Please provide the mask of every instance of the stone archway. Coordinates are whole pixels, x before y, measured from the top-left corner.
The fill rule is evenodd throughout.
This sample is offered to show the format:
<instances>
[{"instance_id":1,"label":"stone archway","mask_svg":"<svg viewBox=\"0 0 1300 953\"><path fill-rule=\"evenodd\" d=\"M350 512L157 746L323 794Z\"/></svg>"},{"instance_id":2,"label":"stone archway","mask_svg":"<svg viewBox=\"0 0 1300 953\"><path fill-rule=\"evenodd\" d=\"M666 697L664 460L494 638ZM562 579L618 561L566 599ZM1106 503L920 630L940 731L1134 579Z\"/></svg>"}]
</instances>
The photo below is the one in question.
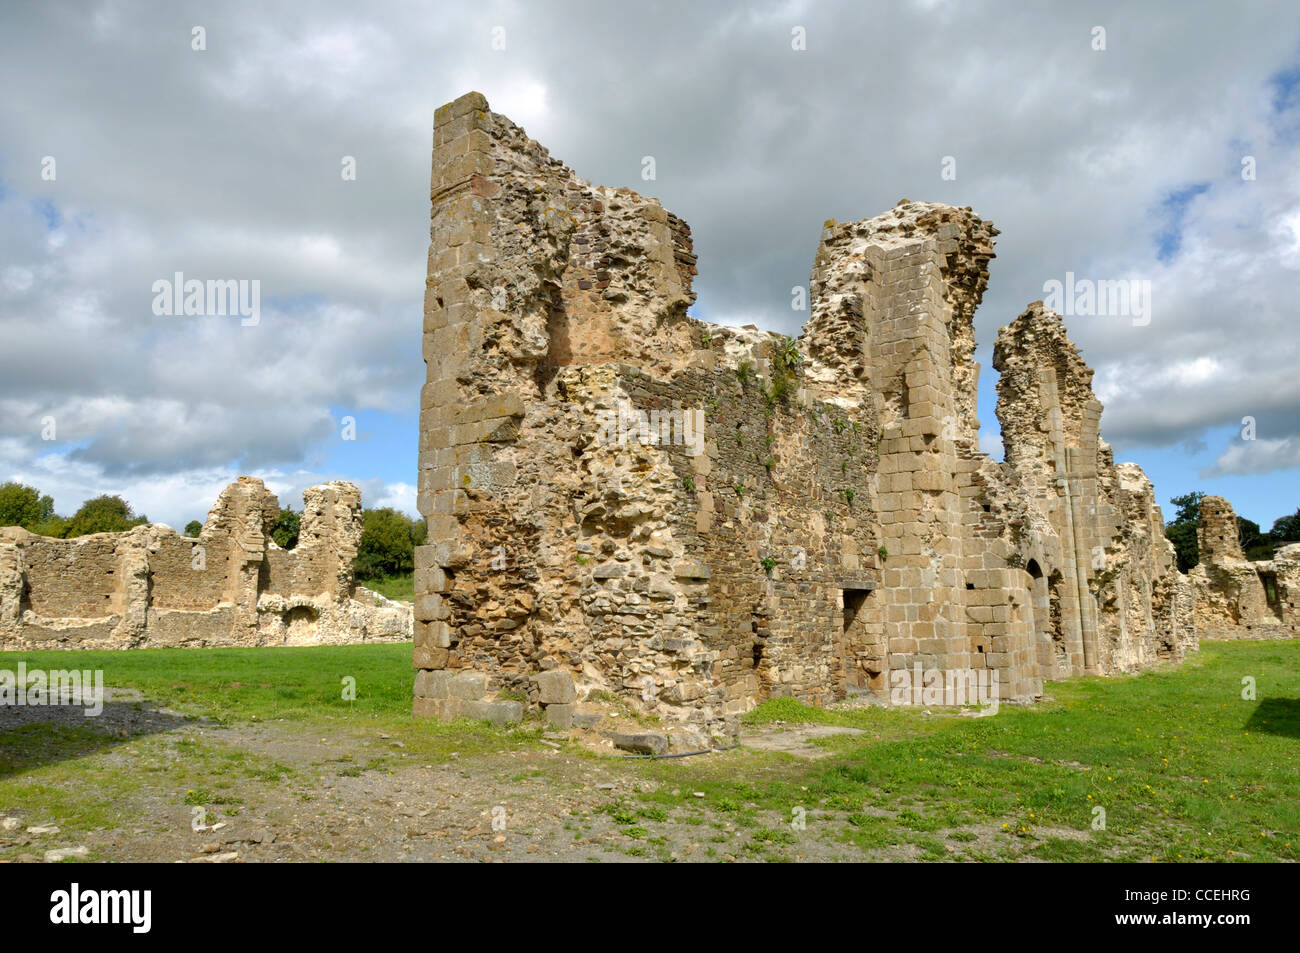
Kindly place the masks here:
<instances>
[{"instance_id":1,"label":"stone archway","mask_svg":"<svg viewBox=\"0 0 1300 953\"><path fill-rule=\"evenodd\" d=\"M1045 680L1058 679L1064 676L1067 667L1065 645L1061 622L1060 590L1061 574L1049 567L1045 570L1037 558L1029 558L1024 567L1031 579L1031 600L1035 651L1041 677Z\"/></svg>"}]
</instances>

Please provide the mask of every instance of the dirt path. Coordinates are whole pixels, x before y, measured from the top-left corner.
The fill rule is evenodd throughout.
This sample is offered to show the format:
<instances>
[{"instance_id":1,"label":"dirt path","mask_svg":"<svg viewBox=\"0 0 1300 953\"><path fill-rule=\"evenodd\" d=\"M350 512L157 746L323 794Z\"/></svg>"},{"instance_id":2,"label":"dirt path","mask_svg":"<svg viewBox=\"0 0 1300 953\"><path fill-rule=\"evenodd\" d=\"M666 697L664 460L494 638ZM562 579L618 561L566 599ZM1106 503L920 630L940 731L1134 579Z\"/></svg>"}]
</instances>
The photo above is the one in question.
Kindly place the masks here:
<instances>
[{"instance_id":1,"label":"dirt path","mask_svg":"<svg viewBox=\"0 0 1300 953\"><path fill-rule=\"evenodd\" d=\"M36 723L105 733L115 744L83 755L108 776L132 776L141 781L115 804L120 824L95 829L41 832L42 827L59 827L60 819L31 804L0 804L0 818L11 818L0 839L12 860L41 860L49 849L85 847L90 860L189 862L333 861L512 861L601 862L642 860L861 859L861 854L844 844L761 833L789 825L786 817L763 818L756 843L752 829L690 789L672 788L674 807L646 809L645 800L665 782L647 777L646 762L598 756L575 744L547 739L521 748L500 734L500 750L448 751L429 761L394 733L299 722L273 722L225 727L152 707L136 694L118 690L95 720L73 709L10 709L0 715L0 733ZM812 757L822 753L808 741L847 729L804 727L751 734L742 750L699 756L729 770L741 770L756 750ZM182 800L171 777L186 777L185 759L197 760L221 783L237 765L243 774L233 786L237 799L189 789ZM684 760L668 762L668 775L688 776Z\"/></svg>"}]
</instances>

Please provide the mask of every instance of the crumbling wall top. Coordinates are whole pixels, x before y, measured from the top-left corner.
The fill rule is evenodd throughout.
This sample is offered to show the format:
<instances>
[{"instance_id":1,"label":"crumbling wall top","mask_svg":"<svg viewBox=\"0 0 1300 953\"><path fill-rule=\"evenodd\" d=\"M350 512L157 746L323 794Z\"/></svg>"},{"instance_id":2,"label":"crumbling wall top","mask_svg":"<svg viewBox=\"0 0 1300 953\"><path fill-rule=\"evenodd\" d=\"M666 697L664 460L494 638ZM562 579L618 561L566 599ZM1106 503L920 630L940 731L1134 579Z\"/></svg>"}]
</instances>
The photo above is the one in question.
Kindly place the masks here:
<instances>
[{"instance_id":1,"label":"crumbling wall top","mask_svg":"<svg viewBox=\"0 0 1300 953\"><path fill-rule=\"evenodd\" d=\"M999 329L993 356L993 366L999 373L996 414L1001 424L1006 462L1014 466L1028 465L1044 456L1046 446L1058 424L1063 447L1098 451L1101 405L1092 390L1093 372L1068 336L1062 317L1039 302L1032 302L1012 323Z\"/></svg>"}]
</instances>

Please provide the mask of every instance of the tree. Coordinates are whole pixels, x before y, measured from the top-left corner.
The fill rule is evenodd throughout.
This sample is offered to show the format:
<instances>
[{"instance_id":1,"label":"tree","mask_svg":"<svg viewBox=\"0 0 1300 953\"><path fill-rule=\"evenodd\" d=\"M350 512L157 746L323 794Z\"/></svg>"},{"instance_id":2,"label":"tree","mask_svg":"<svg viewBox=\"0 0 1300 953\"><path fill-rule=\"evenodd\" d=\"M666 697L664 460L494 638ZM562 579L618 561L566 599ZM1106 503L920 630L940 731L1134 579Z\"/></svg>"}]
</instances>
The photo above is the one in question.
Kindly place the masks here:
<instances>
[{"instance_id":1,"label":"tree","mask_svg":"<svg viewBox=\"0 0 1300 953\"><path fill-rule=\"evenodd\" d=\"M1238 515L1237 520L1239 541L1244 554L1248 560L1254 561L1271 559L1273 547L1270 534L1262 532L1260 526L1256 523Z\"/></svg>"},{"instance_id":2,"label":"tree","mask_svg":"<svg viewBox=\"0 0 1300 953\"><path fill-rule=\"evenodd\" d=\"M54 506L52 498L48 495L42 496L36 488L15 482L0 483L0 526L19 526L31 531L54 516Z\"/></svg>"},{"instance_id":3,"label":"tree","mask_svg":"<svg viewBox=\"0 0 1300 953\"><path fill-rule=\"evenodd\" d=\"M414 565L414 548L425 541L427 530L423 520L413 520L392 508L364 509L362 515L363 530L354 566L357 576L362 579L372 579L412 573Z\"/></svg>"},{"instance_id":4,"label":"tree","mask_svg":"<svg viewBox=\"0 0 1300 953\"><path fill-rule=\"evenodd\" d=\"M1175 546L1178 569L1185 574L1199 562L1199 549L1197 535L1200 517L1199 504L1206 494L1201 491L1193 491L1180 496L1172 497L1170 501L1177 509L1174 519L1166 523L1165 531L1167 537Z\"/></svg>"},{"instance_id":5,"label":"tree","mask_svg":"<svg viewBox=\"0 0 1300 953\"><path fill-rule=\"evenodd\" d=\"M203 524L197 520L192 520L185 525L184 534L186 537L195 538L199 537L203 528Z\"/></svg>"},{"instance_id":6,"label":"tree","mask_svg":"<svg viewBox=\"0 0 1300 953\"><path fill-rule=\"evenodd\" d=\"M33 527L31 531L38 535L56 538L67 538L69 521L61 516L54 514Z\"/></svg>"},{"instance_id":7,"label":"tree","mask_svg":"<svg viewBox=\"0 0 1300 953\"><path fill-rule=\"evenodd\" d=\"M1300 508L1294 514L1278 518L1274 523L1269 535L1274 543L1295 542L1300 541Z\"/></svg>"},{"instance_id":8,"label":"tree","mask_svg":"<svg viewBox=\"0 0 1300 953\"><path fill-rule=\"evenodd\" d=\"M106 494L85 501L68 522L65 535L69 538L104 532L121 532L149 521L143 514L136 515L129 504L119 496Z\"/></svg>"},{"instance_id":9,"label":"tree","mask_svg":"<svg viewBox=\"0 0 1300 953\"><path fill-rule=\"evenodd\" d=\"M286 507L281 513L272 530L272 538L281 549L291 550L297 546L300 530L301 513L294 512L291 507Z\"/></svg>"}]
</instances>

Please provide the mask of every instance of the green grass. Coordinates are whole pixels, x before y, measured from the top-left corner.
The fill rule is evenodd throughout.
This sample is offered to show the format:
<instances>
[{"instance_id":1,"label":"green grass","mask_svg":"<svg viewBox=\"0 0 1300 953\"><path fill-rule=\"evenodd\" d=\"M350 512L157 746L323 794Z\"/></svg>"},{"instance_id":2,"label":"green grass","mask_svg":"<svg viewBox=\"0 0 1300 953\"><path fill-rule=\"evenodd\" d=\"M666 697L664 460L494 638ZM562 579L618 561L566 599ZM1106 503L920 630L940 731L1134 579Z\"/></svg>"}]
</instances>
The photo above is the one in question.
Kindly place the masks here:
<instances>
[{"instance_id":1,"label":"green grass","mask_svg":"<svg viewBox=\"0 0 1300 953\"><path fill-rule=\"evenodd\" d=\"M861 731L820 740L829 755L816 761L752 749L679 760L609 762L644 790L602 808L628 842L655 843L667 825L690 825L702 841L715 835L731 854L779 860L832 855L875 858L1001 860L1023 857L1061 861L1300 860L1300 642L1208 643L1185 663L1132 676L1075 679L1046 686L1053 700L1028 708L1003 707L994 718L871 708L840 711L810 708L790 699L769 700L744 719L755 728L780 722L845 725ZM316 773L350 776L539 745L540 727L526 726L503 732L481 723L411 720L410 644L334 647L76 652L77 667L103 668L108 686L138 689L153 702L230 725L283 719L286 730L335 742L343 751L312 767ZM197 801L225 814L254 807L258 783L301 784L305 798L315 790L312 781L270 758L193 733L115 738L82 726L28 725L0 738L0 809L21 806L29 824L56 820L67 831L142 824L123 806L142 793L165 800L183 818ZM0 653L0 668L67 668L71 652ZM402 749L373 744L379 730L402 742ZM1257 699L1241 698L1245 676L1255 679ZM356 701L342 697L345 677L356 679ZM1106 829L1093 829L1095 807L1106 809ZM800 808L807 826L791 827Z\"/></svg>"},{"instance_id":2,"label":"green grass","mask_svg":"<svg viewBox=\"0 0 1300 953\"><path fill-rule=\"evenodd\" d=\"M392 600L414 602L414 573L397 576L388 576L375 579L358 580L359 584Z\"/></svg>"},{"instance_id":3,"label":"green grass","mask_svg":"<svg viewBox=\"0 0 1300 953\"><path fill-rule=\"evenodd\" d=\"M717 810L743 803L760 815L788 817L794 805L825 813L808 821L808 833L847 839L866 850L894 847L926 860L947 856L996 859L1025 854L1049 860L1191 861L1300 860L1300 642L1208 643L1184 664L1130 676L1076 679L1047 686L1055 701L1028 708L1004 707L995 718L973 718L884 709L826 711L785 699L769 701L747 716L747 723L798 722L847 725L865 732L828 741L834 756L808 765L777 757L675 766L651 762L641 769L665 782L649 801L690 810L690 790L703 791ZM1258 700L1242 700L1242 678L1256 679ZM1093 828L1095 807L1105 808L1105 830Z\"/></svg>"},{"instance_id":4,"label":"green grass","mask_svg":"<svg viewBox=\"0 0 1300 953\"><path fill-rule=\"evenodd\" d=\"M41 652L0 653L0 667L14 670L21 659L30 668L58 669L74 663L81 669L103 669L105 686L136 689L160 705L221 721L269 719L304 719L330 714L409 715L413 680L410 642L368 646L343 646L192 649L144 649L128 651ZM355 680L355 701L344 697L345 679Z\"/></svg>"}]
</instances>

